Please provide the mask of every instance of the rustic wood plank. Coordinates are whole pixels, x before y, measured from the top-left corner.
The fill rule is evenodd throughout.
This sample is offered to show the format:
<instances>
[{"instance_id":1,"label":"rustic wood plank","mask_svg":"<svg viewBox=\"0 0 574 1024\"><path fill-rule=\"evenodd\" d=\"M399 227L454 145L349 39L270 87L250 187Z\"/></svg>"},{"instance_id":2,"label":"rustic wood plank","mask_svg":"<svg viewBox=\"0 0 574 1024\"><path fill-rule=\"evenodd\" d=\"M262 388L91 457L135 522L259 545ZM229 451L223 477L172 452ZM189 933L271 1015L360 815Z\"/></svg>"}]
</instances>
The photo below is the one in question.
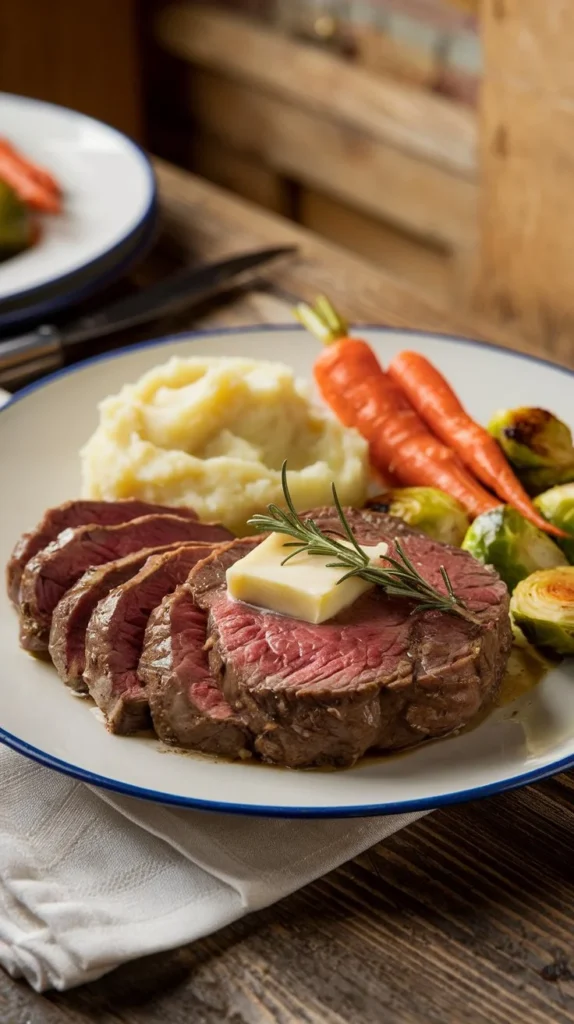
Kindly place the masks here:
<instances>
[{"instance_id":1,"label":"rustic wood plank","mask_svg":"<svg viewBox=\"0 0 574 1024\"><path fill-rule=\"evenodd\" d=\"M477 189L474 183L354 129L305 110L286 101L237 83L222 75L208 71L197 70L191 79L189 93L189 113L202 128L277 171L300 182L324 191L367 213L388 219L422 237L454 247L468 245L475 236Z\"/></svg>"},{"instance_id":2,"label":"rustic wood plank","mask_svg":"<svg viewBox=\"0 0 574 1024\"><path fill-rule=\"evenodd\" d=\"M182 3L169 6L157 19L158 38L171 52L207 69L225 73L277 96L389 144L474 180L476 172L476 118L467 108L415 88L403 85L381 75L375 76L320 49L294 41L262 26L226 12Z\"/></svg>"},{"instance_id":3,"label":"rustic wood plank","mask_svg":"<svg viewBox=\"0 0 574 1024\"><path fill-rule=\"evenodd\" d=\"M362 67L370 73L387 75L420 88L428 89L436 84L440 69L440 55L430 49L417 48L404 42L369 24L365 25L359 24L353 27L353 40L356 51L356 58Z\"/></svg>"},{"instance_id":4,"label":"rustic wood plank","mask_svg":"<svg viewBox=\"0 0 574 1024\"><path fill-rule=\"evenodd\" d=\"M482 32L485 51L487 77L500 82L509 79L521 83L533 92L553 94L556 100L562 99L566 107L571 96L573 84L572 55L572 33L574 29L574 10L571 4L556 0L546 0L542 5L533 0L489 0L484 6Z\"/></svg>"},{"instance_id":5,"label":"rustic wood plank","mask_svg":"<svg viewBox=\"0 0 574 1024\"><path fill-rule=\"evenodd\" d=\"M291 211L291 190L283 178L269 169L259 160L238 151L223 140L208 132L193 133L191 163L193 171L220 186L231 190L248 200L284 216L288 216Z\"/></svg>"},{"instance_id":6,"label":"rustic wood plank","mask_svg":"<svg viewBox=\"0 0 574 1024\"><path fill-rule=\"evenodd\" d=\"M298 221L311 230L345 248L349 249L370 260L392 276L402 279L424 296L428 296L431 301L448 310L454 297L454 261L450 253L437 247L430 246L382 222L358 212L347 205L333 200L320 192L309 189L302 189L298 201Z\"/></svg>"},{"instance_id":7,"label":"rustic wood plank","mask_svg":"<svg viewBox=\"0 0 574 1024\"><path fill-rule=\"evenodd\" d=\"M574 7L559 0L489 0L484 7L484 33L486 73L482 102L482 163L481 234L477 294L477 302L502 321L539 339L547 350L559 358L573 350L574 304L571 276L572 239L574 230L574 209L571 199L572 168L574 164L574 65L571 58L571 42L574 31Z\"/></svg>"}]
</instances>

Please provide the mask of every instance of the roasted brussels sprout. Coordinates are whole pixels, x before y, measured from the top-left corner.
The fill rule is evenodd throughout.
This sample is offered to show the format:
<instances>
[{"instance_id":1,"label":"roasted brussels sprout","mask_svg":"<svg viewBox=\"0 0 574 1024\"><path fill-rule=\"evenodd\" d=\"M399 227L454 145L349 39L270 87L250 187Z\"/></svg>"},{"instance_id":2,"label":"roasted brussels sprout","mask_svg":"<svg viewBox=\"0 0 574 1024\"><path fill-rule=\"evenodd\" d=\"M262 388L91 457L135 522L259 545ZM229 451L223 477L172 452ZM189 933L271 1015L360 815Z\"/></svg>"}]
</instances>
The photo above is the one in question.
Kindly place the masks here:
<instances>
[{"instance_id":1,"label":"roasted brussels sprout","mask_svg":"<svg viewBox=\"0 0 574 1024\"><path fill-rule=\"evenodd\" d=\"M566 566L537 571L519 583L513 594L510 607L513 619L529 642L565 655L574 654L574 566Z\"/></svg>"},{"instance_id":2,"label":"roasted brussels sprout","mask_svg":"<svg viewBox=\"0 0 574 1024\"><path fill-rule=\"evenodd\" d=\"M493 565L512 593L518 583L537 570L567 565L566 557L556 543L530 523L518 512L510 506L503 505L482 514L472 523L461 546L483 563Z\"/></svg>"},{"instance_id":3,"label":"roasted brussels sprout","mask_svg":"<svg viewBox=\"0 0 574 1024\"><path fill-rule=\"evenodd\" d=\"M369 500L366 505L374 510L388 513L402 519L410 525L419 529L435 540L459 547L469 526L469 520L463 507L459 502L442 491L431 487L406 487L388 490Z\"/></svg>"},{"instance_id":4,"label":"roasted brussels sprout","mask_svg":"<svg viewBox=\"0 0 574 1024\"><path fill-rule=\"evenodd\" d=\"M12 188L0 179L0 259L14 254L30 246L32 234L31 217L27 207L18 197Z\"/></svg>"},{"instance_id":5,"label":"roasted brussels sprout","mask_svg":"<svg viewBox=\"0 0 574 1024\"><path fill-rule=\"evenodd\" d=\"M495 414L488 426L490 433L496 438L526 489L533 495L558 484L574 481L574 449L571 431L568 426L551 413L544 409L523 407L511 410L502 410Z\"/></svg>"},{"instance_id":6,"label":"roasted brussels sprout","mask_svg":"<svg viewBox=\"0 0 574 1024\"><path fill-rule=\"evenodd\" d=\"M556 543L561 547L570 563L574 565L574 483L557 486L541 494L536 498L534 503L545 518L550 522L570 534L572 538L557 539Z\"/></svg>"}]
</instances>

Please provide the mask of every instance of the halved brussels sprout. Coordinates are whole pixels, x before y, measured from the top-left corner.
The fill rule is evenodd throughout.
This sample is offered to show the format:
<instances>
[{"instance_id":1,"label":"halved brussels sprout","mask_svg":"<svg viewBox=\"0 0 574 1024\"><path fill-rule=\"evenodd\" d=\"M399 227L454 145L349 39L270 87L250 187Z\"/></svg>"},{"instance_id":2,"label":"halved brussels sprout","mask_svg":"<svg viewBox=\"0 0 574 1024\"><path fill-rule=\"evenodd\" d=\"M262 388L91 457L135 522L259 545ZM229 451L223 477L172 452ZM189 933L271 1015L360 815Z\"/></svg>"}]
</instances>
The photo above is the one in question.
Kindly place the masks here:
<instances>
[{"instance_id":1,"label":"halved brussels sprout","mask_svg":"<svg viewBox=\"0 0 574 1024\"><path fill-rule=\"evenodd\" d=\"M0 258L15 254L29 246L31 241L31 218L27 207L18 197L12 188L0 179Z\"/></svg>"},{"instance_id":2,"label":"halved brussels sprout","mask_svg":"<svg viewBox=\"0 0 574 1024\"><path fill-rule=\"evenodd\" d=\"M566 557L555 542L529 522L511 506L503 505L482 514L472 523L461 546L483 563L493 565L511 592L519 582L537 570L567 565Z\"/></svg>"},{"instance_id":3,"label":"halved brussels sprout","mask_svg":"<svg viewBox=\"0 0 574 1024\"><path fill-rule=\"evenodd\" d=\"M419 529L435 540L459 547L469 526L469 520L463 507L458 501L439 489L428 487L406 487L387 490L368 501L367 506L375 510L388 513L402 519L410 525Z\"/></svg>"},{"instance_id":4,"label":"halved brussels sprout","mask_svg":"<svg viewBox=\"0 0 574 1024\"><path fill-rule=\"evenodd\" d=\"M558 484L574 481L574 449L572 435L568 426L547 410L536 408L524 407L511 410L503 410L496 413L489 423L489 432L496 438L526 489L533 495Z\"/></svg>"},{"instance_id":5,"label":"halved brussels sprout","mask_svg":"<svg viewBox=\"0 0 574 1024\"><path fill-rule=\"evenodd\" d=\"M570 563L574 565L574 482L555 487L538 496L534 503L541 513L548 521L564 530L567 534L571 534L571 538L557 539L557 544L561 547Z\"/></svg>"},{"instance_id":6,"label":"halved brussels sprout","mask_svg":"<svg viewBox=\"0 0 574 1024\"><path fill-rule=\"evenodd\" d=\"M574 654L574 565L538 571L529 576L518 584L511 599L511 614L518 627L530 642L563 655Z\"/></svg>"}]
</instances>

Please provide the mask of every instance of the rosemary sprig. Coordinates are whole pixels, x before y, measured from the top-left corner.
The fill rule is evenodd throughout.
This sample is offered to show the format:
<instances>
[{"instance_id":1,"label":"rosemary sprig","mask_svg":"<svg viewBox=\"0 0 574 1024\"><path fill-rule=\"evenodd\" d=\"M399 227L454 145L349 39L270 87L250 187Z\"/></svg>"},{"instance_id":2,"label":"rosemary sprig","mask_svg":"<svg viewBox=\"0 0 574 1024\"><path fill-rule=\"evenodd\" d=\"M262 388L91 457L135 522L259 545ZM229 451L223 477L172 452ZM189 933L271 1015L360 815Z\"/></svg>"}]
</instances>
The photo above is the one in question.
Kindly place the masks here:
<instances>
[{"instance_id":1,"label":"rosemary sprig","mask_svg":"<svg viewBox=\"0 0 574 1024\"><path fill-rule=\"evenodd\" d=\"M440 570L446 593L436 589L422 577L407 555L398 539L394 541L397 557L381 556L386 566L373 565L358 543L343 510L334 483L332 489L334 502L342 529L341 533L323 532L312 519L301 519L292 501L287 482L287 463L283 462L281 476L282 486L287 509L281 509L275 504L268 505L268 514L254 515L248 522L258 532L273 532L283 534L294 539L284 545L294 550L283 560L283 565L299 553L334 558L327 566L345 570L338 583L353 576L357 576L380 587L390 596L402 597L418 603L415 611L436 610L455 615L475 624L479 623L461 598L457 597L446 569L441 565Z\"/></svg>"}]
</instances>

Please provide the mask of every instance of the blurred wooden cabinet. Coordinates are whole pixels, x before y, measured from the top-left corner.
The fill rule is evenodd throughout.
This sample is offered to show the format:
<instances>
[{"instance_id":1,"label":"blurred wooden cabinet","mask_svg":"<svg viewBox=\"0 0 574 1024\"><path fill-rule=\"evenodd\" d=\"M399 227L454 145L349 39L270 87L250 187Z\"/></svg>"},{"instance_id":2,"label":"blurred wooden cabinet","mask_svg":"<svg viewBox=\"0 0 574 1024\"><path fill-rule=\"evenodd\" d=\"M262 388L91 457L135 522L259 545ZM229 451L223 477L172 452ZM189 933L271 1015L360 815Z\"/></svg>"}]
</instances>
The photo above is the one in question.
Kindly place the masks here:
<instances>
[{"instance_id":1,"label":"blurred wooden cabinet","mask_svg":"<svg viewBox=\"0 0 574 1024\"><path fill-rule=\"evenodd\" d=\"M141 138L143 125L139 60L138 0L1 0L0 5L0 89L35 97L74 108L108 122L136 139Z\"/></svg>"},{"instance_id":2,"label":"blurred wooden cabinet","mask_svg":"<svg viewBox=\"0 0 574 1024\"><path fill-rule=\"evenodd\" d=\"M450 304L460 292L461 268L476 244L477 170L477 117L473 107L437 94L419 83L376 69L331 47L321 46L218 5L183 2L156 3L148 31L157 48L153 61L150 127L153 147L213 180L294 219L404 277L441 305Z\"/></svg>"}]
</instances>

